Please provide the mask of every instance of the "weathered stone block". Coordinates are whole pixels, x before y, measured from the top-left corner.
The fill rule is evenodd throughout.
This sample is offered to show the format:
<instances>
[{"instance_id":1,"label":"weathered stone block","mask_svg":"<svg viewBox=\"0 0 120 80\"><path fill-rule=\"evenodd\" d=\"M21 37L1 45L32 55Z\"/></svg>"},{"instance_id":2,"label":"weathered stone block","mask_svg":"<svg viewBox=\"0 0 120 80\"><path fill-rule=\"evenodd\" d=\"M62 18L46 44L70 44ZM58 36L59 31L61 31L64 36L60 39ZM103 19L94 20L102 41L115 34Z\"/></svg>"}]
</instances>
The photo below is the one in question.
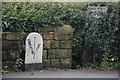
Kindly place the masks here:
<instances>
[{"instance_id":1,"label":"weathered stone block","mask_svg":"<svg viewBox=\"0 0 120 80\"><path fill-rule=\"evenodd\" d=\"M54 32L46 32L44 35L44 39L45 39L49 40L54 38Z\"/></svg>"},{"instance_id":2,"label":"weathered stone block","mask_svg":"<svg viewBox=\"0 0 120 80\"><path fill-rule=\"evenodd\" d=\"M20 40L18 39L23 38L28 34L24 32L3 32L2 34L3 38L1 39L6 40Z\"/></svg>"},{"instance_id":3,"label":"weathered stone block","mask_svg":"<svg viewBox=\"0 0 120 80\"><path fill-rule=\"evenodd\" d=\"M60 59L61 63L70 64L71 64L71 62L72 58L68 58L66 59Z\"/></svg>"},{"instance_id":4,"label":"weathered stone block","mask_svg":"<svg viewBox=\"0 0 120 80\"><path fill-rule=\"evenodd\" d=\"M43 43L43 48L46 49L50 49L50 40L44 40Z\"/></svg>"},{"instance_id":5,"label":"weathered stone block","mask_svg":"<svg viewBox=\"0 0 120 80\"><path fill-rule=\"evenodd\" d=\"M16 59L20 57L20 55L18 51L10 50L8 52L8 56L10 56L6 59L10 61L15 61Z\"/></svg>"},{"instance_id":6,"label":"weathered stone block","mask_svg":"<svg viewBox=\"0 0 120 80\"><path fill-rule=\"evenodd\" d=\"M2 43L2 49L5 50L18 50L19 48L19 41L11 41L3 40Z\"/></svg>"},{"instance_id":7,"label":"weathered stone block","mask_svg":"<svg viewBox=\"0 0 120 80\"><path fill-rule=\"evenodd\" d=\"M72 34L65 34L55 33L55 35L54 39L57 40L68 40L72 39Z\"/></svg>"},{"instance_id":8,"label":"weathered stone block","mask_svg":"<svg viewBox=\"0 0 120 80\"><path fill-rule=\"evenodd\" d=\"M59 41L52 40L50 43L51 48L59 48L60 46L60 45Z\"/></svg>"},{"instance_id":9,"label":"weathered stone block","mask_svg":"<svg viewBox=\"0 0 120 80\"><path fill-rule=\"evenodd\" d=\"M48 58L50 59L54 59L55 57L55 49L51 49L49 50L48 51Z\"/></svg>"},{"instance_id":10,"label":"weathered stone block","mask_svg":"<svg viewBox=\"0 0 120 80\"><path fill-rule=\"evenodd\" d=\"M72 50L67 50L67 57L70 58L72 57Z\"/></svg>"},{"instance_id":11,"label":"weathered stone block","mask_svg":"<svg viewBox=\"0 0 120 80\"><path fill-rule=\"evenodd\" d=\"M40 32L50 32L55 30L55 28L53 27L48 26L50 27L39 27L36 29Z\"/></svg>"},{"instance_id":12,"label":"weathered stone block","mask_svg":"<svg viewBox=\"0 0 120 80\"><path fill-rule=\"evenodd\" d=\"M15 38L15 33L13 34L14 33L9 33L6 35L6 39L9 40L14 40Z\"/></svg>"},{"instance_id":13,"label":"weathered stone block","mask_svg":"<svg viewBox=\"0 0 120 80\"><path fill-rule=\"evenodd\" d=\"M7 33L6 35L6 33L2 33L2 40L5 40L6 38Z\"/></svg>"},{"instance_id":14,"label":"weathered stone block","mask_svg":"<svg viewBox=\"0 0 120 80\"><path fill-rule=\"evenodd\" d=\"M62 27L58 27L56 30L56 32L64 34L65 33L73 33L73 28L69 25L63 25Z\"/></svg>"},{"instance_id":15,"label":"weathered stone block","mask_svg":"<svg viewBox=\"0 0 120 80\"><path fill-rule=\"evenodd\" d=\"M46 67L44 68L49 67L50 67L50 60L48 59L44 59L43 62L43 67Z\"/></svg>"},{"instance_id":16,"label":"weathered stone block","mask_svg":"<svg viewBox=\"0 0 120 80\"><path fill-rule=\"evenodd\" d=\"M51 67L59 67L59 59L51 59Z\"/></svg>"},{"instance_id":17,"label":"weathered stone block","mask_svg":"<svg viewBox=\"0 0 120 80\"><path fill-rule=\"evenodd\" d=\"M56 58L67 58L67 50L65 49L57 49L56 52Z\"/></svg>"},{"instance_id":18,"label":"weathered stone block","mask_svg":"<svg viewBox=\"0 0 120 80\"><path fill-rule=\"evenodd\" d=\"M64 34L56 33L54 39L57 40L69 40L73 37L72 36L71 34Z\"/></svg>"},{"instance_id":19,"label":"weathered stone block","mask_svg":"<svg viewBox=\"0 0 120 80\"><path fill-rule=\"evenodd\" d=\"M72 48L72 41L61 41L60 44L60 48Z\"/></svg>"},{"instance_id":20,"label":"weathered stone block","mask_svg":"<svg viewBox=\"0 0 120 80\"><path fill-rule=\"evenodd\" d=\"M39 32L39 33L42 37L44 40L45 36L45 32Z\"/></svg>"},{"instance_id":21,"label":"weathered stone block","mask_svg":"<svg viewBox=\"0 0 120 80\"><path fill-rule=\"evenodd\" d=\"M60 67L63 68L71 68L72 60L72 58L68 58L66 59L60 59Z\"/></svg>"},{"instance_id":22,"label":"weathered stone block","mask_svg":"<svg viewBox=\"0 0 120 80\"><path fill-rule=\"evenodd\" d=\"M6 40L18 40L26 35L24 34L26 33L14 32L9 32L4 34L6 34Z\"/></svg>"},{"instance_id":23,"label":"weathered stone block","mask_svg":"<svg viewBox=\"0 0 120 80\"><path fill-rule=\"evenodd\" d=\"M57 40L64 40L64 34L56 33L55 32L55 36L54 39Z\"/></svg>"},{"instance_id":24,"label":"weathered stone block","mask_svg":"<svg viewBox=\"0 0 120 80\"><path fill-rule=\"evenodd\" d=\"M70 40L71 38L71 34L64 34L64 40Z\"/></svg>"},{"instance_id":25,"label":"weathered stone block","mask_svg":"<svg viewBox=\"0 0 120 80\"><path fill-rule=\"evenodd\" d=\"M7 53L9 52L5 51L2 51L2 61L6 61L7 60L7 56L8 54Z\"/></svg>"},{"instance_id":26,"label":"weathered stone block","mask_svg":"<svg viewBox=\"0 0 120 80\"><path fill-rule=\"evenodd\" d=\"M47 50L43 50L43 59L47 59Z\"/></svg>"}]
</instances>

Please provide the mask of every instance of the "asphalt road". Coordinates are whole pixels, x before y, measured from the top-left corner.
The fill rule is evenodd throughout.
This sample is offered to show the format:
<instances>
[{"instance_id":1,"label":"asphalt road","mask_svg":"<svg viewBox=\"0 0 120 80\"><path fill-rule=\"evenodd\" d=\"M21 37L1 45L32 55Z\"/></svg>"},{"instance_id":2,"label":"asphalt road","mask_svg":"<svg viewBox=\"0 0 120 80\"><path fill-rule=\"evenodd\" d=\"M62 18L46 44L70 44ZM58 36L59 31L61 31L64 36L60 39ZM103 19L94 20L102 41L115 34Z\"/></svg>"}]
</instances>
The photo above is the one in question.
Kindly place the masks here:
<instances>
[{"instance_id":1,"label":"asphalt road","mask_svg":"<svg viewBox=\"0 0 120 80\"><path fill-rule=\"evenodd\" d=\"M118 78L118 71L42 71L44 72L39 71L36 71L32 72L17 72L5 74L2 75L2 78Z\"/></svg>"}]
</instances>

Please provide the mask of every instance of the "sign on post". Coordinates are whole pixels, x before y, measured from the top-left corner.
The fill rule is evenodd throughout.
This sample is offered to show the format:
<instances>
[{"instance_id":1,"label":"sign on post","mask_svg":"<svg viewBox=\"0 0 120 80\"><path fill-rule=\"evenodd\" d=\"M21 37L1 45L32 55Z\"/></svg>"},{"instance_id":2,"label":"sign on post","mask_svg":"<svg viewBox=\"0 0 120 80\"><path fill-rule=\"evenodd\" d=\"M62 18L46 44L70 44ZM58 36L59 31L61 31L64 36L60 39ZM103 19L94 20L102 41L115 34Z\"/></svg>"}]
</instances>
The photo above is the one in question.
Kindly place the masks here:
<instances>
[{"instance_id":1,"label":"sign on post","mask_svg":"<svg viewBox=\"0 0 120 80\"><path fill-rule=\"evenodd\" d=\"M96 18L100 18L101 15L99 14L104 13L108 12L107 11L107 7L103 6L88 6L87 9L88 15L92 16Z\"/></svg>"}]
</instances>

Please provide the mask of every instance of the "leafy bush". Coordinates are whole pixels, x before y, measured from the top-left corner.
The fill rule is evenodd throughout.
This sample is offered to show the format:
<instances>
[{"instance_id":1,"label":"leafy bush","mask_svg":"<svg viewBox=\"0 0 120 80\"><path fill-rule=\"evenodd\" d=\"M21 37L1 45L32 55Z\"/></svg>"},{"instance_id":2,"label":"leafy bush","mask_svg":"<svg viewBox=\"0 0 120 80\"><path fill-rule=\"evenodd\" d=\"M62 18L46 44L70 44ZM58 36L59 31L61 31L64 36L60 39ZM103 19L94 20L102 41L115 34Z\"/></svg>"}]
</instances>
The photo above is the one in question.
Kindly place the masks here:
<instances>
[{"instance_id":1,"label":"leafy bush","mask_svg":"<svg viewBox=\"0 0 120 80\"><path fill-rule=\"evenodd\" d=\"M84 15L83 23L79 23L84 25L78 25L77 27L73 27L75 28L75 31L73 39L73 51L75 56L73 56L73 60L76 60L78 63L76 65L80 64L83 65L87 63L93 63L93 64L97 62L97 63L101 63L106 69L116 66L112 65L118 61L119 62L118 58L119 52L120 51L119 48L118 42L120 42L119 32L120 28L119 23L120 18L119 17L119 10L120 8L118 4L120 3L93 3L88 5L98 5L98 4L103 6L104 5L108 7L107 14L100 14L103 16L99 18L98 19L87 15L86 16ZM104 54L107 54L112 55L111 58L108 57L110 56L104 56ZM112 60L113 58L117 59L111 62L110 60L111 59ZM103 62L104 64L102 64Z\"/></svg>"},{"instance_id":2,"label":"leafy bush","mask_svg":"<svg viewBox=\"0 0 120 80\"><path fill-rule=\"evenodd\" d=\"M11 68L7 66L3 66L2 72L5 73L12 71L21 71L21 68L23 64L23 60L20 58L19 57L16 61L16 64L11 67L13 68Z\"/></svg>"},{"instance_id":3,"label":"leafy bush","mask_svg":"<svg viewBox=\"0 0 120 80\"><path fill-rule=\"evenodd\" d=\"M3 3L3 31L37 31L37 28L47 26L47 27L51 26L55 27L60 26L64 24L68 24L72 26L73 26L74 30L73 41L73 56L74 68L77 65L83 66L84 64L89 63L93 64L96 63L100 63L104 69L111 66L116 67L117 63L118 65L120 61L116 58L120 58L118 55L120 55L120 48L119 50L120 44L119 46L120 40L120 2L116 3L99 3L101 2L93 3L49 3L51 2L43 3L32 3L28 2L20 3L16 2L18 3ZM88 6L89 6L92 5L106 6L108 7L107 14L101 14L102 18L101 16L99 19L92 17L88 16L86 11ZM110 60L114 59L114 61L112 61L112 65ZM113 55L111 57L107 56L109 55Z\"/></svg>"},{"instance_id":4,"label":"leafy bush","mask_svg":"<svg viewBox=\"0 0 120 80\"><path fill-rule=\"evenodd\" d=\"M19 68L21 68L23 64L23 60L20 58L19 57L16 61L16 65L13 65L12 70L13 71L20 71L21 69Z\"/></svg>"},{"instance_id":5,"label":"leafy bush","mask_svg":"<svg viewBox=\"0 0 120 80\"><path fill-rule=\"evenodd\" d=\"M99 66L99 64L95 63L86 63L85 66L87 66L91 68L95 68Z\"/></svg>"},{"instance_id":6,"label":"leafy bush","mask_svg":"<svg viewBox=\"0 0 120 80\"><path fill-rule=\"evenodd\" d=\"M84 2L83 4L79 3L48 3L50 2L46 3L35 3L26 2L22 3L3 3L3 30L6 31L8 30L15 31L13 30L17 31L15 30L22 31L32 30L34 31L36 27L53 26L57 27L58 26L65 24L69 24L70 22L70 18L72 17L76 17L79 13L80 13L79 8L80 5L84 5ZM77 15L76 14L77 12Z\"/></svg>"}]
</instances>

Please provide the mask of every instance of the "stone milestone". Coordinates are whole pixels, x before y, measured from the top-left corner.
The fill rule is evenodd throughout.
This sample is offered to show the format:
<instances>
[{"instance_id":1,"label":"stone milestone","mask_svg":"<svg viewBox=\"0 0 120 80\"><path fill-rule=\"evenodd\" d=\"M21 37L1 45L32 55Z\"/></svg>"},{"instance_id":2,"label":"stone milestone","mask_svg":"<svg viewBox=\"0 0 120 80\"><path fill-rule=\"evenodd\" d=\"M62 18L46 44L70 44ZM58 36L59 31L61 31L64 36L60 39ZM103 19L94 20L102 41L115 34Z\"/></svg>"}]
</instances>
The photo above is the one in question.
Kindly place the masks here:
<instances>
[{"instance_id":1,"label":"stone milestone","mask_svg":"<svg viewBox=\"0 0 120 80\"><path fill-rule=\"evenodd\" d=\"M39 33L33 32L29 34L26 39L26 45L25 60L25 68L26 70L35 69L36 70L37 69L41 69L42 67L42 59L43 45L43 41L42 37Z\"/></svg>"}]
</instances>

